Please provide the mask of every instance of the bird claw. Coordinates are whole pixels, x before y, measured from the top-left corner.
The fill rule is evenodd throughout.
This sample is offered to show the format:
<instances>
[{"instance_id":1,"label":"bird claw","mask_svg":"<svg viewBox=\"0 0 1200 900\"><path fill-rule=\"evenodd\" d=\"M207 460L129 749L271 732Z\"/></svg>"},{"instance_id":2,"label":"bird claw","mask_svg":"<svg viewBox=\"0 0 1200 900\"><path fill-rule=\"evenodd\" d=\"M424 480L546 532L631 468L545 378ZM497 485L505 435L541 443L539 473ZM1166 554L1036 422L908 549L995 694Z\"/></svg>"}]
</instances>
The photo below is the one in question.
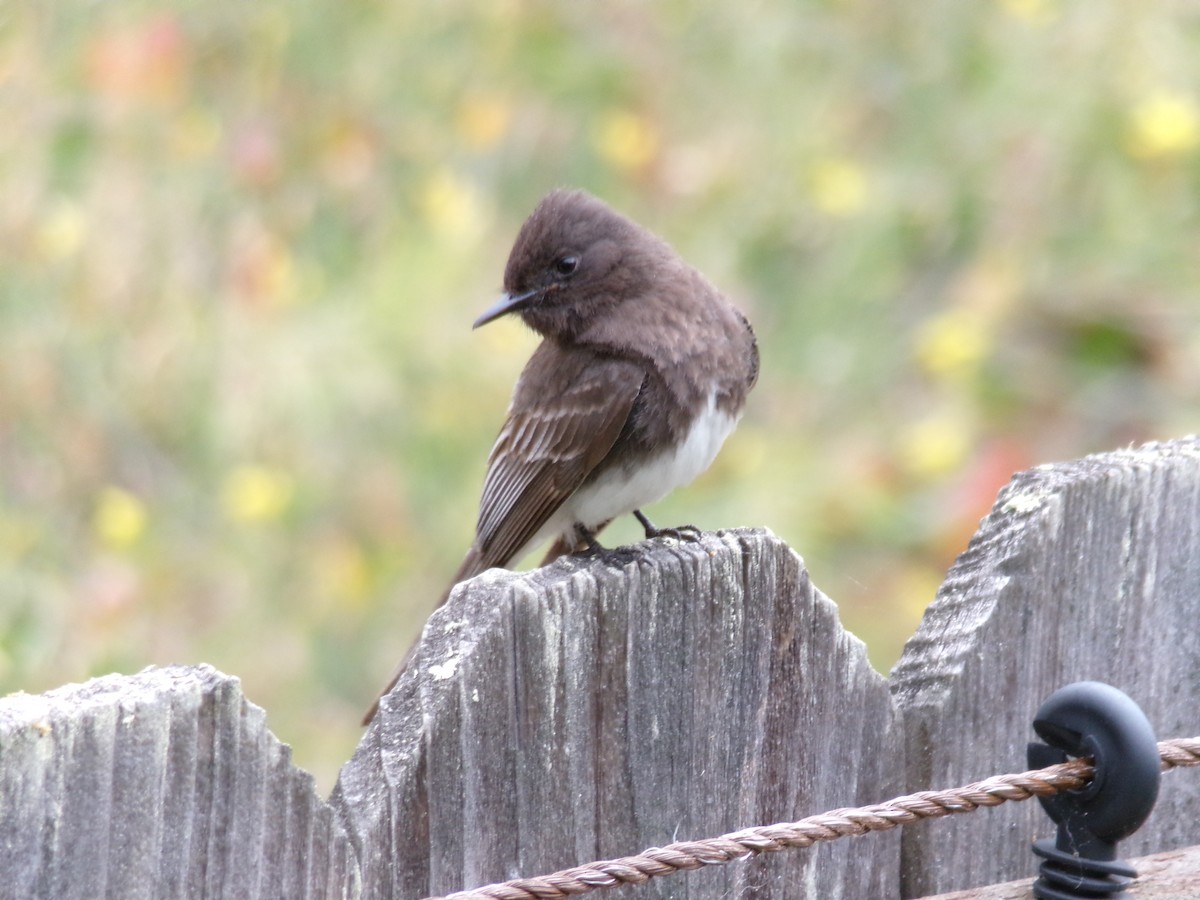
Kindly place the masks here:
<instances>
[{"instance_id":1,"label":"bird claw","mask_svg":"<svg viewBox=\"0 0 1200 900\"><path fill-rule=\"evenodd\" d=\"M702 530L693 525L684 525L675 527L661 528L656 527L640 510L633 510L634 514L644 528L646 539L661 537L669 537L688 542L696 542L700 540L702 535Z\"/></svg>"},{"instance_id":2,"label":"bird claw","mask_svg":"<svg viewBox=\"0 0 1200 900\"><path fill-rule=\"evenodd\" d=\"M603 547L597 540L593 532L577 524L576 527L576 534L578 539L574 553L590 556L599 556L607 553L607 548Z\"/></svg>"},{"instance_id":3,"label":"bird claw","mask_svg":"<svg viewBox=\"0 0 1200 900\"><path fill-rule=\"evenodd\" d=\"M693 525L682 525L677 527L657 528L653 529L653 533L647 530L647 538L660 537L668 537L687 542L696 542L700 541L702 534L702 530Z\"/></svg>"}]
</instances>

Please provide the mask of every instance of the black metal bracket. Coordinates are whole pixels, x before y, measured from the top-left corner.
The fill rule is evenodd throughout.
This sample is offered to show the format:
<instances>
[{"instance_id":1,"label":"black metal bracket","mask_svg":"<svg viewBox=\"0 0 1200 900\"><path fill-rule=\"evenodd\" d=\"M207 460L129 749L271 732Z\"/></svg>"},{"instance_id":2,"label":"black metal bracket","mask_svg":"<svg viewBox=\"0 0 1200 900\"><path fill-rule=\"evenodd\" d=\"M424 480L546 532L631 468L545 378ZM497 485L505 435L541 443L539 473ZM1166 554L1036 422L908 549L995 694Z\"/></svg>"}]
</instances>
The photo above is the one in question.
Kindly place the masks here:
<instances>
[{"instance_id":1,"label":"black metal bracket","mask_svg":"<svg viewBox=\"0 0 1200 900\"><path fill-rule=\"evenodd\" d=\"M1117 858L1116 843L1136 831L1148 817L1156 801L1161 771L1155 733L1143 712L1126 694L1102 682L1078 682L1056 691L1038 710L1032 727L1045 742L1028 744L1028 762L1033 768L1041 768L1079 757L1093 757L1096 775L1085 788L1039 799L1044 809L1058 826L1057 841L1042 840L1034 843L1034 854L1044 859L1033 889L1035 897L1047 900L1076 900L1080 898L1118 898L1136 876L1136 870Z\"/></svg>"}]
</instances>

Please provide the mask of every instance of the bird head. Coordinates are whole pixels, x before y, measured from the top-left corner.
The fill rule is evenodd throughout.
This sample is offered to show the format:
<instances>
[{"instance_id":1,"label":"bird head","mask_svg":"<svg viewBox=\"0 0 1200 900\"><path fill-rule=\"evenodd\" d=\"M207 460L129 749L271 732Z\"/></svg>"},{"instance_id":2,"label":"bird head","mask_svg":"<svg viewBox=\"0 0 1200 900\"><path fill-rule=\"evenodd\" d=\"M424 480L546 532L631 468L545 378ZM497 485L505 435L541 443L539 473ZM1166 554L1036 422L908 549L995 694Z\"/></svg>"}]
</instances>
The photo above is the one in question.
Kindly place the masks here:
<instances>
[{"instance_id":1,"label":"bird head","mask_svg":"<svg viewBox=\"0 0 1200 900\"><path fill-rule=\"evenodd\" d=\"M581 332L594 317L644 291L650 280L650 256L673 255L662 241L584 191L557 190L545 197L523 225L510 252L504 275L505 294L476 320L473 327L478 327L510 313L518 313L528 326L545 336L568 340Z\"/></svg>"}]
</instances>

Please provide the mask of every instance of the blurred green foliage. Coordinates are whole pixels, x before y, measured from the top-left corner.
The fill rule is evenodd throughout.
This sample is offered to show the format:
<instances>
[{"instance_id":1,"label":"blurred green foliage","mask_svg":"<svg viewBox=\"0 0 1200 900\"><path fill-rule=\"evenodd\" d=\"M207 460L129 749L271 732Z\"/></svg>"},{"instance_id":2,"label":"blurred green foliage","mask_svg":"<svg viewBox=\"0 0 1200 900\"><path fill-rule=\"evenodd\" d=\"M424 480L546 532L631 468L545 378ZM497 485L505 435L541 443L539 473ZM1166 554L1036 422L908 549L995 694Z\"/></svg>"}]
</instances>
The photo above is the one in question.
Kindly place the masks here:
<instances>
[{"instance_id":1,"label":"blurred green foliage","mask_svg":"<svg viewBox=\"0 0 1200 900\"><path fill-rule=\"evenodd\" d=\"M741 427L708 475L650 511L655 521L770 526L805 556L815 577L886 670L999 488L1017 468L1196 430L1200 373L1200 15L1186 4L817 0L698 5L683 2L131 3L0 6L0 349L0 690L40 690L114 669L206 661L237 676L326 789L358 739L357 718L417 632L471 537L484 460L533 337L509 321L472 333L468 324L498 290L507 248L523 218L550 187L583 186L658 232L746 308L761 335L763 375ZM636 526L618 523L608 541L635 540Z\"/></svg>"}]
</instances>

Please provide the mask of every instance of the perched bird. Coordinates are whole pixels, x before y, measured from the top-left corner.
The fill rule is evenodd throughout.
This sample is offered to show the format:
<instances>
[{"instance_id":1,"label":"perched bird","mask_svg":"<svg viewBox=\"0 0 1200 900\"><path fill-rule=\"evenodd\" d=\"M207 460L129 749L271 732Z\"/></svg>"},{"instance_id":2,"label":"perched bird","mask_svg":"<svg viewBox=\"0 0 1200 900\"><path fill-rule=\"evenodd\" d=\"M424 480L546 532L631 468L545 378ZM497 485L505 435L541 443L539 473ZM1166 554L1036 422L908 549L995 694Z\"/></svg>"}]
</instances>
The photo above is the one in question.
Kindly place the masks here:
<instances>
[{"instance_id":1,"label":"perched bird","mask_svg":"<svg viewBox=\"0 0 1200 900\"><path fill-rule=\"evenodd\" d=\"M474 322L475 328L512 313L543 337L517 382L504 424L490 454L474 541L450 587L493 567L507 567L546 541L554 541L543 563L583 548L599 549L595 536L616 516L633 512L650 537L665 533L688 538L691 528L658 530L640 510L693 480L708 467L735 426L758 375L759 357L754 333L746 317L664 241L583 191L556 190L545 197L521 228L506 264L503 296ZM406 665L406 657L384 693L393 686Z\"/></svg>"}]
</instances>

